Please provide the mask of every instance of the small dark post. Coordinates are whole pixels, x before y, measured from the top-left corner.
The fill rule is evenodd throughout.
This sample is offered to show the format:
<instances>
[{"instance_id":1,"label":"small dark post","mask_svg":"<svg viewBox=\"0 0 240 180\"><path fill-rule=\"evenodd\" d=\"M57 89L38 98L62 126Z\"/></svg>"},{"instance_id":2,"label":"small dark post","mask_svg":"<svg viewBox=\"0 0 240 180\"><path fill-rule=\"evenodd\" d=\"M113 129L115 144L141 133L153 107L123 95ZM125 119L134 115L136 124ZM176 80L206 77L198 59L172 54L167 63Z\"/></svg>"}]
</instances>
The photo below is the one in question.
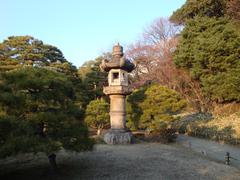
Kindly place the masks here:
<instances>
[{"instance_id":1,"label":"small dark post","mask_svg":"<svg viewBox=\"0 0 240 180\"><path fill-rule=\"evenodd\" d=\"M228 152L226 152L225 159L225 163L226 165L230 165L230 153Z\"/></svg>"},{"instance_id":2,"label":"small dark post","mask_svg":"<svg viewBox=\"0 0 240 180\"><path fill-rule=\"evenodd\" d=\"M55 172L57 169L56 158L56 154L52 153L54 154L51 154L48 156L49 162L53 171Z\"/></svg>"}]
</instances>

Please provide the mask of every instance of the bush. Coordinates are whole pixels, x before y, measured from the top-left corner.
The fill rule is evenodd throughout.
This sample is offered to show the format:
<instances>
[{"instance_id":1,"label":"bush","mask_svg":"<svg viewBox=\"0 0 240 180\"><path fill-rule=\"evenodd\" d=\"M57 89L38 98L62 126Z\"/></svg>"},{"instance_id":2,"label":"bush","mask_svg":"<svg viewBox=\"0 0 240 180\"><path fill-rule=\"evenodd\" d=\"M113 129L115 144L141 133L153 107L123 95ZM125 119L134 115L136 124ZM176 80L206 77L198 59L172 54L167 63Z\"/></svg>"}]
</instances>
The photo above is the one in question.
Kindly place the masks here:
<instances>
[{"instance_id":1,"label":"bush","mask_svg":"<svg viewBox=\"0 0 240 180\"><path fill-rule=\"evenodd\" d=\"M159 136L161 140L162 139L168 140L172 141L172 139L176 136L174 135L176 131L172 128L173 122L177 120L177 118L173 116L181 112L186 106L186 101L182 99L178 93L176 91L169 89L166 87L155 84L149 87L144 93L145 97L144 101L139 105L141 108L143 113L140 119L140 128L142 128L148 131L150 136Z\"/></svg>"},{"instance_id":2,"label":"bush","mask_svg":"<svg viewBox=\"0 0 240 180\"><path fill-rule=\"evenodd\" d=\"M109 105L105 100L101 99L97 99L92 101L91 101L87 107L86 112L85 119L85 123L90 127L94 129L97 129L97 135L100 135L102 130L105 128L109 127L110 125L109 109Z\"/></svg>"},{"instance_id":3,"label":"bush","mask_svg":"<svg viewBox=\"0 0 240 180\"><path fill-rule=\"evenodd\" d=\"M138 130L139 128L139 121L142 114L142 110L140 106L138 105L143 101L145 97L144 94L146 90L146 87L142 87L142 88L135 90L132 94L127 97L126 110L127 115L126 118L126 124L127 128L131 129L132 130Z\"/></svg>"},{"instance_id":4,"label":"bush","mask_svg":"<svg viewBox=\"0 0 240 180\"><path fill-rule=\"evenodd\" d=\"M145 140L152 142L159 142L164 143L175 142L176 138L177 138L176 129L172 128L173 127L169 127L167 128L163 128L159 129L156 133L156 131L149 134L145 134Z\"/></svg>"}]
</instances>

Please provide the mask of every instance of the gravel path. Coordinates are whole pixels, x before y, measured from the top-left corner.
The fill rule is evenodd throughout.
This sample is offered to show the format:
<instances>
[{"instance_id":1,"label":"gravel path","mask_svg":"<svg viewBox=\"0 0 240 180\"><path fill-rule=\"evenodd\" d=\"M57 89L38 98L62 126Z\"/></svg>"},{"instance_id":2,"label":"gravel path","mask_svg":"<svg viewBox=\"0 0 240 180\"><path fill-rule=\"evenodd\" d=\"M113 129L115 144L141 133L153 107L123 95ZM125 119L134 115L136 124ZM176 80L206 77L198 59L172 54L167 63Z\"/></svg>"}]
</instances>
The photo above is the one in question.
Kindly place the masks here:
<instances>
[{"instance_id":1,"label":"gravel path","mask_svg":"<svg viewBox=\"0 0 240 180\"><path fill-rule=\"evenodd\" d=\"M47 159L41 156L38 161L30 161L25 163L24 167L21 165L16 167L17 171L8 171L6 163L4 168L0 174L0 179L32 179L37 180L42 179L46 180L51 179L57 179L61 180L65 179L70 180L90 180L94 179L99 180L168 180L199 180L203 179L212 180L240 180L240 170L234 167L225 165L223 163L214 161L199 153L194 152L188 148L178 144L166 145L155 143L140 143L142 144L124 145L96 145L94 152L76 153L70 153L62 152L58 154L59 167L60 171L58 175L50 175L48 168Z\"/></svg>"},{"instance_id":2,"label":"gravel path","mask_svg":"<svg viewBox=\"0 0 240 180\"><path fill-rule=\"evenodd\" d=\"M197 138L184 135L179 135L177 139L177 142L185 147L189 148L194 151L200 153L201 153L207 157L212 159L223 163L225 162L225 158L226 152L229 152L231 157L232 157L230 160L230 165L236 167L240 169L240 146L233 146L208 140L204 139Z\"/></svg>"}]
</instances>

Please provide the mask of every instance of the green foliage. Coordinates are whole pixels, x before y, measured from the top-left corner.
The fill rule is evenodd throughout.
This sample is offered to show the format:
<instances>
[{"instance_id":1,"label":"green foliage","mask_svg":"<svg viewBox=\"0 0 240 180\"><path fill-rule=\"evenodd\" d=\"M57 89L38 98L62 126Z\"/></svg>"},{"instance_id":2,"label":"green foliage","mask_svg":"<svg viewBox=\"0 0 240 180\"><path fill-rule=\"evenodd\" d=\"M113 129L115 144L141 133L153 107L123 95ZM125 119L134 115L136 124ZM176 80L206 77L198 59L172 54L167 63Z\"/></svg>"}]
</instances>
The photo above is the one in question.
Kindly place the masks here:
<instances>
[{"instance_id":1,"label":"green foliage","mask_svg":"<svg viewBox=\"0 0 240 180\"><path fill-rule=\"evenodd\" d=\"M78 72L79 76L83 79L85 79L87 74L91 72L93 67L97 68L97 65L95 60L91 60L86 62L78 69ZM99 69L96 70L100 71L100 67ZM100 61L99 63L101 63Z\"/></svg>"},{"instance_id":2,"label":"green foliage","mask_svg":"<svg viewBox=\"0 0 240 180\"><path fill-rule=\"evenodd\" d=\"M127 97L127 127L132 130L143 129L148 130L153 137L154 141L156 137L160 137L160 141L171 141L174 135L175 138L175 130L171 128L171 123L175 120L174 115L178 113L185 108L186 104L185 100L182 99L178 93L166 87L155 84L146 86L134 91L132 94Z\"/></svg>"},{"instance_id":3,"label":"green foliage","mask_svg":"<svg viewBox=\"0 0 240 180\"><path fill-rule=\"evenodd\" d=\"M38 152L37 148L38 146L38 141L41 141L39 140L41 139L34 135L34 129L27 123L23 121L19 121L16 116L0 116L0 158L2 158L22 152Z\"/></svg>"},{"instance_id":4,"label":"green foliage","mask_svg":"<svg viewBox=\"0 0 240 180\"><path fill-rule=\"evenodd\" d=\"M42 41L30 36L12 36L0 43L0 72L3 72L26 66L40 67L44 67L55 71L63 73L67 75L76 76L77 71L75 66L74 66L66 60L61 51L56 47L51 45L45 44Z\"/></svg>"},{"instance_id":5,"label":"green foliage","mask_svg":"<svg viewBox=\"0 0 240 180\"><path fill-rule=\"evenodd\" d=\"M61 73L68 77L73 84L74 91L76 97L75 104L80 107L85 107L89 101L89 97L85 95L89 93L82 81L78 76L77 70L75 66L74 66L69 62L65 59L61 51L56 47L49 45L45 44L41 41L30 36L11 36L6 40L0 43L0 72L4 72L28 66L37 67L42 67L49 70Z\"/></svg>"},{"instance_id":6,"label":"green foliage","mask_svg":"<svg viewBox=\"0 0 240 180\"><path fill-rule=\"evenodd\" d=\"M0 45L0 58L1 62L5 62L8 61L13 60L19 64L24 65L30 65L39 66L48 65L49 63L58 62L62 62L60 63L66 62L66 60L63 56L62 52L57 48L53 46L49 45L43 44L43 42L34 38L30 36L11 36Z\"/></svg>"},{"instance_id":7,"label":"green foliage","mask_svg":"<svg viewBox=\"0 0 240 180\"><path fill-rule=\"evenodd\" d=\"M233 20L240 20L240 1L238 0L187 0L185 4L180 8L175 11L170 18L171 21L175 23L180 24L186 23L187 20L192 19L193 19L198 16L199 17L229 17Z\"/></svg>"},{"instance_id":8,"label":"green foliage","mask_svg":"<svg viewBox=\"0 0 240 180\"><path fill-rule=\"evenodd\" d=\"M87 95L89 98L88 102L95 99L100 98L104 96L103 91L103 87L106 83L107 85L107 73L101 71L99 66L101 63L104 58L105 60L106 55L104 55L97 58L93 61L89 61L83 64L83 66L79 68L78 73L81 78L82 78L83 84L85 87L88 94Z\"/></svg>"},{"instance_id":9,"label":"green foliage","mask_svg":"<svg viewBox=\"0 0 240 180\"><path fill-rule=\"evenodd\" d=\"M238 66L237 65L236 69L232 69L226 72L217 73L216 75L209 75L202 78L202 81L203 91L213 100L220 103L233 102L233 101L238 102L240 101L240 67Z\"/></svg>"},{"instance_id":10,"label":"green foliage","mask_svg":"<svg viewBox=\"0 0 240 180\"><path fill-rule=\"evenodd\" d=\"M127 121L126 124L127 128L131 129L132 130L137 130L139 127L139 121L142 114L142 110L139 105L144 100L145 96L144 94L146 90L146 87L143 87L139 89L134 91L131 95L127 96L126 113L127 111L126 120Z\"/></svg>"},{"instance_id":11,"label":"green foliage","mask_svg":"<svg viewBox=\"0 0 240 180\"><path fill-rule=\"evenodd\" d=\"M83 111L76 106L75 103L76 98L73 84L69 77L57 72L48 70L43 68L26 67L24 68L13 70L0 75L0 105L2 112L0 118L0 151L1 157L4 157L20 153L33 152L45 152L46 154L50 154L62 148L69 150L79 151L84 150L91 149L92 143L88 138L88 131L81 120L83 116Z\"/></svg>"},{"instance_id":12,"label":"green foliage","mask_svg":"<svg viewBox=\"0 0 240 180\"><path fill-rule=\"evenodd\" d=\"M173 13L170 19L173 22L181 24L186 22L186 20L195 18L196 16L205 17L205 16L210 17L223 17L226 12L226 0L187 0L185 4L179 9Z\"/></svg>"},{"instance_id":13,"label":"green foliage","mask_svg":"<svg viewBox=\"0 0 240 180\"><path fill-rule=\"evenodd\" d=\"M146 129L150 132L159 132L164 129L168 128L168 127L171 123L171 122L175 120L174 115L178 113L185 108L186 104L186 101L182 99L178 93L173 90L169 89L166 87L155 84L156 85L151 85L145 92L145 98L143 102L139 104L141 108L143 113L140 119L140 127Z\"/></svg>"},{"instance_id":14,"label":"green foliage","mask_svg":"<svg viewBox=\"0 0 240 180\"><path fill-rule=\"evenodd\" d=\"M85 123L90 127L96 129L101 130L105 128L109 127L110 123L109 110L109 104L103 99L97 99L92 101L88 104L88 105L86 109L85 118Z\"/></svg>"},{"instance_id":15,"label":"green foliage","mask_svg":"<svg viewBox=\"0 0 240 180\"><path fill-rule=\"evenodd\" d=\"M217 18L219 19L204 17L202 18L196 18L187 22L186 26L182 32L180 41L177 49L174 54L174 61L177 66L189 70L193 78L197 79L201 81L203 92L213 100L218 102L233 101L239 101L240 99L239 95L240 89L239 90L240 77L239 73L240 63L239 59L240 57L240 33L235 25L224 18Z\"/></svg>"},{"instance_id":16,"label":"green foliage","mask_svg":"<svg viewBox=\"0 0 240 180\"><path fill-rule=\"evenodd\" d=\"M41 41L29 36L13 36L0 43L0 97L0 118L3 125L8 121L11 125L16 125L18 128L12 128L7 135L1 135L0 139L6 139L3 141L0 140L1 144L0 152L3 157L19 153L32 152L43 152L49 154L62 148L77 151L91 149L92 143L88 138L88 128L84 126L82 121L84 111L80 108L86 106L86 91L81 80L78 77L76 68L65 59L61 51L56 47L45 44ZM3 126L1 130L7 127Z\"/></svg>"}]
</instances>

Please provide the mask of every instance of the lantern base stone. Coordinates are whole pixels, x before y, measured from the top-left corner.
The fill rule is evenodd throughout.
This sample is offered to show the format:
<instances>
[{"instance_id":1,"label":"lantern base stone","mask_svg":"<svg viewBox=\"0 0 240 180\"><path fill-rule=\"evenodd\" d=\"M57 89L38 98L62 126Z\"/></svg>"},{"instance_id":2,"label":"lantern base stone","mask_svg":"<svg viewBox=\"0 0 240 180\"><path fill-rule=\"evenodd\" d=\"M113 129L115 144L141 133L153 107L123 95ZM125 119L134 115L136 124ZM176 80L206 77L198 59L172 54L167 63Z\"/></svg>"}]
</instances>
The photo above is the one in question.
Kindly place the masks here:
<instances>
[{"instance_id":1,"label":"lantern base stone","mask_svg":"<svg viewBox=\"0 0 240 180\"><path fill-rule=\"evenodd\" d=\"M132 142L132 133L129 131L118 129L110 129L104 136L104 141L108 144L131 144Z\"/></svg>"}]
</instances>

